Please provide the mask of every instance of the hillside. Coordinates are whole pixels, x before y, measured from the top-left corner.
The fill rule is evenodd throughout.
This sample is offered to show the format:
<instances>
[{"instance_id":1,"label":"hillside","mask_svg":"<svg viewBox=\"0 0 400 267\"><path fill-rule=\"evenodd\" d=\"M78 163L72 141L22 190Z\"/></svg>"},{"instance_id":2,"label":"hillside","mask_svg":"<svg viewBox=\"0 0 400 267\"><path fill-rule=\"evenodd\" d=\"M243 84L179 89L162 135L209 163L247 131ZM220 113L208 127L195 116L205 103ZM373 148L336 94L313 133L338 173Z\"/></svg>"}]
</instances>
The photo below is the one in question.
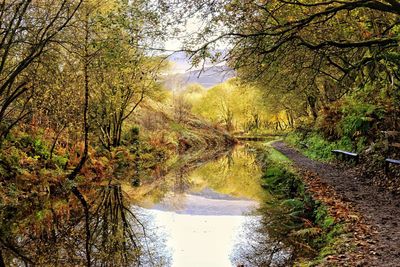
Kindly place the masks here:
<instances>
[{"instance_id":1,"label":"hillside","mask_svg":"<svg viewBox=\"0 0 400 267\"><path fill-rule=\"evenodd\" d=\"M181 52L182 53L175 53L168 58L172 65L172 67L168 74L164 75L164 84L167 89L171 90L180 91L184 89L187 85L195 83L199 84L206 88L210 88L231 78L236 76L234 70L226 66L225 63L213 64L208 61L202 66L196 68L191 65L190 60L186 54Z\"/></svg>"},{"instance_id":2,"label":"hillside","mask_svg":"<svg viewBox=\"0 0 400 267\"><path fill-rule=\"evenodd\" d=\"M220 149L235 143L234 139L223 129L209 123L187 111L182 111L178 114L173 106L154 102L148 103L139 110L138 115L135 120L140 127L143 134L149 141L149 143L156 143L172 150L183 152L190 150L197 151L204 151L210 149Z\"/></svg>"}]
</instances>

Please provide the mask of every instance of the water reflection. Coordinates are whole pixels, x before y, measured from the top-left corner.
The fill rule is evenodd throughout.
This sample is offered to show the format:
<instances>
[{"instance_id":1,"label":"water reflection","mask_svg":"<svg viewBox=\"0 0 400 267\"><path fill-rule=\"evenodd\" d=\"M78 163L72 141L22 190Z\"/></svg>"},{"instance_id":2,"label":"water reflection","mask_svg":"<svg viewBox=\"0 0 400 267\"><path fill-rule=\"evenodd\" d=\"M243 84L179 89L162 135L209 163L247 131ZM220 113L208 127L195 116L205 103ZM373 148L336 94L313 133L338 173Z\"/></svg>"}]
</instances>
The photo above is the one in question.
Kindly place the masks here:
<instances>
[{"instance_id":1,"label":"water reflection","mask_svg":"<svg viewBox=\"0 0 400 267\"><path fill-rule=\"evenodd\" d=\"M127 202L119 184L110 184L105 186L98 186L84 191L90 202L89 217L85 216L81 205L73 195L65 193L64 198L53 198L48 196L44 198L39 198L31 202L22 202L14 206L2 207L1 212L0 239L1 249L0 266L115 266L165 266L169 260L157 253L151 241L147 236L153 234L145 232L146 222L138 219L134 212L127 208ZM87 259L91 259L89 265Z\"/></svg>"},{"instance_id":2,"label":"water reflection","mask_svg":"<svg viewBox=\"0 0 400 267\"><path fill-rule=\"evenodd\" d=\"M270 234L275 230L266 227L265 220L268 220L265 215L254 217L247 219L242 228L240 234L242 242L235 244L235 252L233 255L233 261L239 266L253 267L266 266L276 267L291 266L293 265L294 258L291 249L287 245L283 236L279 238Z\"/></svg>"},{"instance_id":3,"label":"water reflection","mask_svg":"<svg viewBox=\"0 0 400 267\"><path fill-rule=\"evenodd\" d=\"M154 233L145 233L151 228L147 226L147 221L140 217L140 212L137 210L132 210L124 201L123 193L119 184L107 186L102 188L99 193L99 202L96 209L93 214L93 218L91 222L92 237L92 241L91 245L95 266L162 266L166 264L167 260L160 256L159 250L162 248L162 242L155 243L151 242L154 238ZM155 249L158 245L159 249Z\"/></svg>"},{"instance_id":4,"label":"water reflection","mask_svg":"<svg viewBox=\"0 0 400 267\"><path fill-rule=\"evenodd\" d=\"M260 186L260 181L262 172L256 161L255 155L251 153L243 146L238 146L234 149L230 150L208 155L198 158L197 155L193 158L188 156L180 158L171 170L160 179L157 187L145 185L137 189L129 189L131 195L142 207L151 208L167 198L175 198L175 203L184 203L185 193L195 194L201 192L204 194L205 190L209 189L220 194L228 196L261 201L265 196L265 192Z\"/></svg>"},{"instance_id":5,"label":"water reflection","mask_svg":"<svg viewBox=\"0 0 400 267\"><path fill-rule=\"evenodd\" d=\"M171 254L172 262L172 266L215 266L217 267L232 266L230 258L233 249L233 245L237 240L237 234L245 219L245 216L219 215L202 215L180 214L172 212L153 210L151 212L155 219L156 224L160 227L162 232L167 235L167 246Z\"/></svg>"},{"instance_id":6,"label":"water reflection","mask_svg":"<svg viewBox=\"0 0 400 267\"><path fill-rule=\"evenodd\" d=\"M183 164L168 174L165 178L166 184L160 185L164 193L161 200L152 202L151 194L146 194L140 203L147 208L147 212L153 216L153 223L159 227L159 234L166 236L166 245L170 254L172 266L233 266L232 255L236 243L242 243L239 237L241 229L249 214L258 207L258 202L264 197L264 193L260 186L261 171L255 160L255 155L250 153L243 147L236 147L235 149L205 162L197 162L197 164Z\"/></svg>"},{"instance_id":7,"label":"water reflection","mask_svg":"<svg viewBox=\"0 0 400 267\"><path fill-rule=\"evenodd\" d=\"M165 198L163 202L155 205L150 212L154 217L155 224L160 227L160 232L167 236L167 241L166 245L171 252L172 266L232 266L230 257L233 251L234 244L238 242L238 234L246 219L245 214L257 207L257 202L249 200L235 198L215 192L210 189L206 189L200 193L180 195L179 202L172 195Z\"/></svg>"},{"instance_id":8,"label":"water reflection","mask_svg":"<svg viewBox=\"0 0 400 267\"><path fill-rule=\"evenodd\" d=\"M244 199L234 198L228 195L220 194L217 193L208 188L207 188L202 191L197 193L181 194L177 195L173 194L168 195L163 201L156 205L151 209L165 211L172 211L178 214L199 215L233 215L231 216L242 215L256 208L258 203L255 201Z\"/></svg>"},{"instance_id":9,"label":"water reflection","mask_svg":"<svg viewBox=\"0 0 400 267\"><path fill-rule=\"evenodd\" d=\"M329 216L326 208L312 197L301 180L284 166L276 162L267 157L264 161L266 168L265 174L263 176L263 188L271 194L268 200L262 203L260 210L261 216L257 219L249 221L244 228L243 235L244 242L237 247L235 257L236 261L241 263L245 266L289 266L298 265L297 261L301 259L305 261L315 258L326 243L327 237L332 238L335 234L334 219Z\"/></svg>"},{"instance_id":10,"label":"water reflection","mask_svg":"<svg viewBox=\"0 0 400 267\"><path fill-rule=\"evenodd\" d=\"M92 266L237 266L244 264L248 266L285 266L291 262L292 255L285 237L288 232L281 231L279 226L288 221L282 215L282 208L264 210L262 217L252 213L268 197L260 186L261 170L256 161L255 155L240 146L231 151L199 156L186 155L175 162L168 172L163 172L138 187L131 186L129 181L111 181L107 184L95 184L79 189L85 197L90 208L87 217L80 201L67 189L57 191L52 194L31 194L29 199L1 206L0 213L0 266L88 266L88 257Z\"/></svg>"}]
</instances>

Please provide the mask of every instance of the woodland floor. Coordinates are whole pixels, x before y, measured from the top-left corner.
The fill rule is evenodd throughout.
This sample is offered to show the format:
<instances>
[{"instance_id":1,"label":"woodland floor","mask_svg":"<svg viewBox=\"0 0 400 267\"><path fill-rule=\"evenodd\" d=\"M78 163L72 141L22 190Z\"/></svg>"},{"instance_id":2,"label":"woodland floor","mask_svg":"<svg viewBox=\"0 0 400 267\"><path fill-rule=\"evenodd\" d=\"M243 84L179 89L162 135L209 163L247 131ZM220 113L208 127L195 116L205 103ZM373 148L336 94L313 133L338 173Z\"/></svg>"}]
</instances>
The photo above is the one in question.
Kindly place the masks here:
<instances>
[{"instance_id":1,"label":"woodland floor","mask_svg":"<svg viewBox=\"0 0 400 267\"><path fill-rule=\"evenodd\" d=\"M318 193L320 200L335 198L334 203L326 203L329 205L336 205L341 206L343 210L350 210L347 214L354 212L358 215L348 216L350 218L357 218L354 228L351 229L355 234L355 240L359 245L351 255L344 254L334 260L334 265L343 266L389 266L391 267L400 266L400 196L392 194L376 186L371 183L371 178L365 177L359 172L360 168L348 166L346 167L333 165L312 160L303 155L283 142L275 142L272 146L293 161L294 166L302 175L307 177L306 182L311 192L320 191L319 188L324 187L329 189Z\"/></svg>"}]
</instances>

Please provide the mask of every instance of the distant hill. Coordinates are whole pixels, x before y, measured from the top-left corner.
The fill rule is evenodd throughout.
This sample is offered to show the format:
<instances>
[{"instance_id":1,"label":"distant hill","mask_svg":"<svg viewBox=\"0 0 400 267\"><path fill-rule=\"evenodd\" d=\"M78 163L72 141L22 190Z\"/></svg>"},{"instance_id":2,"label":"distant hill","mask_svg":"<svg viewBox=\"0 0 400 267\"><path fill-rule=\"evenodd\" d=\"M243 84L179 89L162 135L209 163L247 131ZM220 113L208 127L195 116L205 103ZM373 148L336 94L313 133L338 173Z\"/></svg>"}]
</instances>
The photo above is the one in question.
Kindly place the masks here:
<instances>
[{"instance_id":1,"label":"distant hill","mask_svg":"<svg viewBox=\"0 0 400 267\"><path fill-rule=\"evenodd\" d=\"M181 53L176 53L170 56L169 59L173 64L174 66L170 73L164 76L164 84L167 88L171 90L180 91L184 89L187 85L191 84L196 83L200 84L206 88L210 88L231 78L235 76L235 72L227 66L223 65L213 65L207 62L203 69L193 69L190 64L189 60L185 53L179 52Z\"/></svg>"},{"instance_id":2,"label":"distant hill","mask_svg":"<svg viewBox=\"0 0 400 267\"><path fill-rule=\"evenodd\" d=\"M173 90L179 91L184 89L187 85L191 84L196 83L200 84L206 88L210 88L231 78L235 76L233 70L228 68L225 66L211 66L213 67L208 67L203 70L194 70L183 73L178 73L166 75L164 79L164 84L168 89Z\"/></svg>"}]
</instances>

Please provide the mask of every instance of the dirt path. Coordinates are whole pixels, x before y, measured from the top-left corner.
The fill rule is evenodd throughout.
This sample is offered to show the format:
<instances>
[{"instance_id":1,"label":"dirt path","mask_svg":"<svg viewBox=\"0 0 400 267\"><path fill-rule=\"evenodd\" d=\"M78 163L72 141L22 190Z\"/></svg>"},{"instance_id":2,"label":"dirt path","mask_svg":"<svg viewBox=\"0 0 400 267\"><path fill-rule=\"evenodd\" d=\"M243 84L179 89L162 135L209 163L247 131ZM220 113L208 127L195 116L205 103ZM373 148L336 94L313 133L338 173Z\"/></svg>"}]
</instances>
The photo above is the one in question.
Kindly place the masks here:
<instances>
[{"instance_id":1,"label":"dirt path","mask_svg":"<svg viewBox=\"0 0 400 267\"><path fill-rule=\"evenodd\" d=\"M363 217L365 222L373 228L375 233L368 241L371 245L369 249L373 249L369 252L368 259L362 262L361 266L387 266L393 267L400 266L400 200L399 196L395 196L371 184L370 179L366 179L360 178L355 169L345 169L325 163L317 162L306 157L294 149L281 142L274 142L273 147L285 155L294 162L295 167L301 170L309 172L315 175L324 183L332 187L343 202L347 203L355 209Z\"/></svg>"}]
</instances>

